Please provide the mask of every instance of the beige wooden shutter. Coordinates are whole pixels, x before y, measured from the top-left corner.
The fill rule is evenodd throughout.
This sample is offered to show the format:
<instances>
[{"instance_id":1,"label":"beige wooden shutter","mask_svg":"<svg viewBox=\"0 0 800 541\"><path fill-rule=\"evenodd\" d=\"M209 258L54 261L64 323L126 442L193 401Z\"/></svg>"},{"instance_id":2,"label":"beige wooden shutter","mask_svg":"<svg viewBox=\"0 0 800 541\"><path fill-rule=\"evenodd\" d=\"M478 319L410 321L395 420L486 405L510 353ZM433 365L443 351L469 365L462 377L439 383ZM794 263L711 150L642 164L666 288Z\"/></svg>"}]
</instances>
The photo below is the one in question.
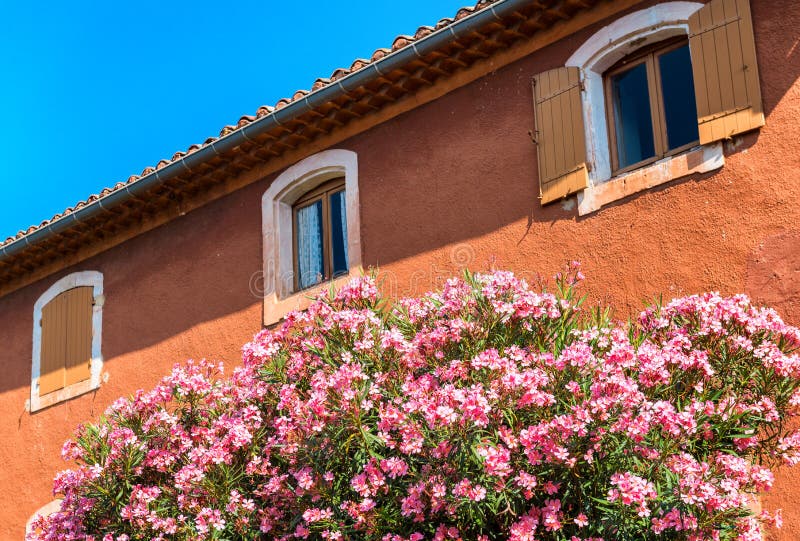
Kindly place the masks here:
<instances>
[{"instance_id":1,"label":"beige wooden shutter","mask_svg":"<svg viewBox=\"0 0 800 541\"><path fill-rule=\"evenodd\" d=\"M580 73L578 67L561 67L538 74L533 78L533 90L536 128L535 139L537 146L541 203L545 204L586 188L588 184L588 173L586 162L585 136L580 89Z\"/></svg>"},{"instance_id":2,"label":"beige wooden shutter","mask_svg":"<svg viewBox=\"0 0 800 541\"><path fill-rule=\"evenodd\" d=\"M68 319L66 341L65 387L90 378L92 335L92 321L93 287L79 287L63 293L68 296Z\"/></svg>"},{"instance_id":3,"label":"beige wooden shutter","mask_svg":"<svg viewBox=\"0 0 800 541\"><path fill-rule=\"evenodd\" d=\"M57 296L42 309L41 332L41 347L39 389L39 396L44 395L89 378L91 358L93 287L79 287L67 291Z\"/></svg>"},{"instance_id":4,"label":"beige wooden shutter","mask_svg":"<svg viewBox=\"0 0 800 541\"><path fill-rule=\"evenodd\" d=\"M759 82L754 35L749 0L713 0L689 17L689 38L698 114L700 143L704 144L723 139L763 126L764 118Z\"/></svg>"},{"instance_id":5,"label":"beige wooden shutter","mask_svg":"<svg viewBox=\"0 0 800 541\"><path fill-rule=\"evenodd\" d=\"M66 329L66 299L62 294L50 301L42 310L41 331L41 349L39 387L39 396L44 395L63 388L66 357L65 339Z\"/></svg>"}]
</instances>

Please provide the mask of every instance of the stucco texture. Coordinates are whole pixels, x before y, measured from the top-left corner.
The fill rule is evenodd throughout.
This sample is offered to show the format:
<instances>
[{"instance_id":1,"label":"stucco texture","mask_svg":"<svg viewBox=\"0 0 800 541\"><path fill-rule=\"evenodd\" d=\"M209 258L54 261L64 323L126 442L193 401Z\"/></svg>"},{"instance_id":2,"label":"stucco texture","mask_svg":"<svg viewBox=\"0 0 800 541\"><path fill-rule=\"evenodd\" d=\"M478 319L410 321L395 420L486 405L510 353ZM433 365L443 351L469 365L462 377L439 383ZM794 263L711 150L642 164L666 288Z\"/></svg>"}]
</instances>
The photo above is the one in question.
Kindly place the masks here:
<instances>
[{"instance_id":1,"label":"stucco texture","mask_svg":"<svg viewBox=\"0 0 800 541\"><path fill-rule=\"evenodd\" d=\"M362 262L379 270L387 293L400 296L431 290L460 269L508 268L529 277L553 275L568 260L582 261L591 302L611 303L622 318L638 310L647 299L714 290L729 294L743 291L779 310L789 321L800 325L800 206L800 131L797 120L800 116L800 10L794 0L752 0L766 126L725 143L726 165L714 173L690 176L640 193L578 218L574 197L542 208L538 201L536 150L527 133L533 126L531 76L559 65L599 26L586 29L336 146L358 152L360 185ZM58 458L61 444L80 422L96 418L115 398L152 385L179 360L203 357L237 363L240 347L261 327L261 300L252 285L261 269L261 196L269 185L271 176L75 266L0 299L0 360L5 368L0 389L0 539L21 539L27 518L50 499L53 473L67 466ZM33 303L57 278L74 270L98 270L104 274L106 296L102 346L108 380L97 391L30 415L24 408L30 387L32 318ZM792 493L800 472L780 471L774 491L764 498L765 507L784 509L785 529L770 534L772 540L800 540L800 496Z\"/></svg>"}]
</instances>

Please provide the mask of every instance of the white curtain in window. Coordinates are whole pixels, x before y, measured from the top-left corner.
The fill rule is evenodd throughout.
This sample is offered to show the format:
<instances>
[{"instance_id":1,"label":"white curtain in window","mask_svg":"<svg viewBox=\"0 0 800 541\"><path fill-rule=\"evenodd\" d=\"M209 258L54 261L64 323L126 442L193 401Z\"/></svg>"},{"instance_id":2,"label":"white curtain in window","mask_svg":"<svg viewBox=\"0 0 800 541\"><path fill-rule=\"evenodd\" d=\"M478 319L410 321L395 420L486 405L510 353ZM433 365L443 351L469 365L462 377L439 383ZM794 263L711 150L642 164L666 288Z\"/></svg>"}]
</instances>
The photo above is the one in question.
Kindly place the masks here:
<instances>
[{"instance_id":1,"label":"white curtain in window","mask_svg":"<svg viewBox=\"0 0 800 541\"><path fill-rule=\"evenodd\" d=\"M299 273L298 284L301 289L311 286L321 281L323 274L323 258L322 253L323 247L321 233L321 202L297 210L297 229L298 269Z\"/></svg>"},{"instance_id":2,"label":"white curtain in window","mask_svg":"<svg viewBox=\"0 0 800 541\"><path fill-rule=\"evenodd\" d=\"M346 215L346 192L343 191L339 194L341 223L341 227L343 234L343 243L344 259L345 263L349 268L348 247L347 222Z\"/></svg>"}]
</instances>

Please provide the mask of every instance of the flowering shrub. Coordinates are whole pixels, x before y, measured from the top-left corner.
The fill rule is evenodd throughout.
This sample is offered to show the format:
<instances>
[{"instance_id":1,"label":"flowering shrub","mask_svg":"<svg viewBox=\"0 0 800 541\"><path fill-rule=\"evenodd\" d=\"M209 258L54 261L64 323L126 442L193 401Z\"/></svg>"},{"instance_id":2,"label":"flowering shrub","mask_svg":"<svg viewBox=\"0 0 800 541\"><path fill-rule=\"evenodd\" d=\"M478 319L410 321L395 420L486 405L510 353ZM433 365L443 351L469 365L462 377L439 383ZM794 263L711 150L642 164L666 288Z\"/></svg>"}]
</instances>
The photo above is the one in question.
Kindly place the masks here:
<instances>
[{"instance_id":1,"label":"flowering shrub","mask_svg":"<svg viewBox=\"0 0 800 541\"><path fill-rule=\"evenodd\" d=\"M766 464L800 462L800 436L784 427L800 404L800 331L783 323L774 311L753 307L745 296L696 295L646 309L635 322L613 323L600 311L584 312L573 290L581 274L574 268L557 279L552 291L532 288L506 271L448 280L441 292L389 305L369 278L355 280L336 293L323 294L305 313L292 313L278 330L263 330L244 348L243 365L226 380L220 367L203 361L179 366L154 389L114 403L100 424L83 426L62 452L78 466L57 476L54 490L63 496L62 511L39 521L31 540L313 539L581 541L642 540L760 540L762 522L780 523L780 514L751 513L754 494L769 489L774 477Z\"/></svg>"}]
</instances>

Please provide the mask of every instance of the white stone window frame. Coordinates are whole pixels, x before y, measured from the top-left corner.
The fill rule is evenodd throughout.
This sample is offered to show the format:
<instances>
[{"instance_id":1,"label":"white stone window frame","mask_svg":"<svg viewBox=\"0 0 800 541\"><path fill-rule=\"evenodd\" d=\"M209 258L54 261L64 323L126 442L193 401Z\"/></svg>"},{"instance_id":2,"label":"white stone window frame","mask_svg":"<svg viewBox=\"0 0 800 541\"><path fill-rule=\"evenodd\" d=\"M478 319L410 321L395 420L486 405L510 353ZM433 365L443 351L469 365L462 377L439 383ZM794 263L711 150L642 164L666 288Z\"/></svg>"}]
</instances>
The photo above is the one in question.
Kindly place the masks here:
<instances>
[{"instance_id":1,"label":"white stone window frame","mask_svg":"<svg viewBox=\"0 0 800 541\"><path fill-rule=\"evenodd\" d=\"M314 292L331 284L327 282L302 291L294 291L293 205L302 196L329 180L344 177L347 229L348 273L332 280L335 287L362 273L359 208L358 161L356 152L342 149L331 149L309 156L287 169L274 180L262 198L263 276L264 306L264 325L271 325L281 320L289 311L307 309Z\"/></svg>"},{"instance_id":2,"label":"white stone window frame","mask_svg":"<svg viewBox=\"0 0 800 541\"><path fill-rule=\"evenodd\" d=\"M31 379L31 392L28 410L34 412L55 404L72 398L96 389L100 386L103 361L101 349L102 341L102 312L104 303L103 282L103 274L97 271L82 271L67 275L52 285L34 304L33 323L33 349ZM92 334L90 375L89 379L65 387L59 390L40 396L39 391L39 378L41 370L41 343L42 333L41 329L42 311L45 306L59 295L75 287L92 287L94 303L92 310Z\"/></svg>"},{"instance_id":3,"label":"white stone window frame","mask_svg":"<svg viewBox=\"0 0 800 541\"><path fill-rule=\"evenodd\" d=\"M604 73L622 58L642 47L676 36L688 36L688 17L704 5L698 2L676 1L662 3L629 14L600 29L583 43L570 57L564 65L578 67L581 71L583 90L581 94L588 161L590 166L588 187L577 194L579 215L586 215L599 209L603 206L637 192L690 174L707 172L724 166L724 155L721 143L698 146L679 154L667 157L629 172L612 176L611 157L605 95Z\"/></svg>"}]
</instances>

